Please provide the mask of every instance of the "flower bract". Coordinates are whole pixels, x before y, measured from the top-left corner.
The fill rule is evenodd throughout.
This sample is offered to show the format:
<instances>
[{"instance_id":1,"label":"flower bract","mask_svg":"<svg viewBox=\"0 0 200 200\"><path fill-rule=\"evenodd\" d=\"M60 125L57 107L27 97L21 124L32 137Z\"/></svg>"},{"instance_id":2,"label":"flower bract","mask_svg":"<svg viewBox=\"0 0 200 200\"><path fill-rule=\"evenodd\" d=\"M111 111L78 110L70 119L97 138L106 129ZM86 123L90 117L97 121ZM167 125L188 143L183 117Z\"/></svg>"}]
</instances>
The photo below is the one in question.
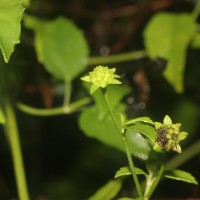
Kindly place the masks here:
<instances>
[{"instance_id":1,"label":"flower bract","mask_svg":"<svg viewBox=\"0 0 200 200\"><path fill-rule=\"evenodd\" d=\"M107 85L112 84L121 84L121 82L115 78L120 78L120 76L116 74L115 75L116 68L111 68L111 69L106 66L100 66L102 65L95 67L93 71L88 73L90 74L89 75L82 77L81 80L92 83L90 90L90 94L94 93L97 89L101 87L101 88L105 88Z\"/></svg>"}]
</instances>

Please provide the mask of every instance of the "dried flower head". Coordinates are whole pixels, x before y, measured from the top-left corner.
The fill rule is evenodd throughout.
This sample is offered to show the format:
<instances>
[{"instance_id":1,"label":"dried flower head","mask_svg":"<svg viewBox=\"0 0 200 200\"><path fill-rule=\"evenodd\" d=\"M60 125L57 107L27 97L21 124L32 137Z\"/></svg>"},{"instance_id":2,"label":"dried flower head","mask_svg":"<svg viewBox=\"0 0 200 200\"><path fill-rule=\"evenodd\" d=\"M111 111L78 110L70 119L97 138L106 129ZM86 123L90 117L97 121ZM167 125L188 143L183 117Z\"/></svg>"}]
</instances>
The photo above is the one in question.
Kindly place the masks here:
<instances>
[{"instance_id":1,"label":"dried flower head","mask_svg":"<svg viewBox=\"0 0 200 200\"><path fill-rule=\"evenodd\" d=\"M86 81L92 83L92 85L90 89L90 94L94 93L99 87L104 88L108 85L111 84L121 84L121 82L115 78L119 78L121 77L115 74L116 69L114 68L110 69L106 66L96 66L93 71L88 73L90 74L87 76L82 77L81 80Z\"/></svg>"},{"instance_id":2,"label":"dried flower head","mask_svg":"<svg viewBox=\"0 0 200 200\"><path fill-rule=\"evenodd\" d=\"M158 122L155 122L155 126L157 131L157 138L153 148L155 150L176 151L175 152L181 153L181 148L179 144L180 141L185 139L187 137L188 133L186 132L180 132L180 130L181 124L179 123L173 124L171 118L167 115L166 115L163 121L163 124Z\"/></svg>"}]
</instances>

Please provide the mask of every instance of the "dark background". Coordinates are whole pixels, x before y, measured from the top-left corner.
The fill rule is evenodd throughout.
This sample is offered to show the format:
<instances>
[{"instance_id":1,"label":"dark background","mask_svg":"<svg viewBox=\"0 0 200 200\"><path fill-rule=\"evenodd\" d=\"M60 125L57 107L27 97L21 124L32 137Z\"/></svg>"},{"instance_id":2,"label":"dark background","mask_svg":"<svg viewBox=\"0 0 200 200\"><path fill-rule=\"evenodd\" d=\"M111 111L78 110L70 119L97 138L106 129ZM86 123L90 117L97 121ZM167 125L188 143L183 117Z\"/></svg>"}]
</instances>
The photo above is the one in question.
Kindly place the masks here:
<instances>
[{"instance_id":1,"label":"dark background","mask_svg":"<svg viewBox=\"0 0 200 200\"><path fill-rule=\"evenodd\" d=\"M116 170L120 167L126 165L126 160L121 152L106 146L95 140L86 137L79 128L78 123L79 113L49 117L36 117L28 115L16 109L29 188L33 200L84 200L92 194L102 185L112 178ZM76 23L83 31L90 47L90 56L96 56L114 54L136 50L142 50L144 47L142 34L145 26L154 14L163 10L173 12L191 12L194 7L194 1L190 0L137 0L94 0L33 0L30 7L24 12L43 19L52 19L60 15L68 17ZM175 121L181 117L185 120L185 130L190 131L190 136L185 146L188 146L199 139L200 127L199 123L200 117L199 113L200 97L200 62L199 58L200 50L187 49L187 64L185 72L185 90L183 94L177 94L164 78L162 74L167 61L161 58L156 61L152 61L147 58L140 59L135 61L114 64L109 66L119 65L120 74L125 74L124 78L133 89L131 94L123 99L128 105L127 114L131 117L141 116L146 114L156 121L161 121L167 112ZM22 26L21 44L16 46L15 52L10 62L16 64L8 70L14 75L13 82L13 90L15 99L36 107L52 107L60 105L63 98L62 94L53 94L54 87L51 80L51 75L47 73L42 65L37 62L33 42L33 33ZM12 162L6 138L1 127L0 134L0 199L5 200L10 199L16 196L16 188ZM155 197L200 197L200 188L194 185L165 179L160 185L156 192ZM180 168L191 172L200 181L200 156L198 155L184 163ZM74 89L71 99L75 98L81 86L78 79L73 82ZM127 179L122 192L128 195L132 185L132 180ZM128 104L130 97L134 101Z\"/></svg>"}]
</instances>

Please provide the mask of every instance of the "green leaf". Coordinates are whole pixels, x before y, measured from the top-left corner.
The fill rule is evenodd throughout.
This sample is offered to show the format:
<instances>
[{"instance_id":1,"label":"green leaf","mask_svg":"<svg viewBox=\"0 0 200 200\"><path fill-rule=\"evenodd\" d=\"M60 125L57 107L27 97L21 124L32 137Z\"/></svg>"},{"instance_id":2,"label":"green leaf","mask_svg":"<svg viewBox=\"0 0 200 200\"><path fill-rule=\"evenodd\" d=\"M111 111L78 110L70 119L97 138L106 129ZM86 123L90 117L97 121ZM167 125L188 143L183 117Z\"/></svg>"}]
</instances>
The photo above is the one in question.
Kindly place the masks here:
<instances>
[{"instance_id":1,"label":"green leaf","mask_svg":"<svg viewBox=\"0 0 200 200\"><path fill-rule=\"evenodd\" d=\"M46 27L48 23L48 21L38 19L34 17L28 16L30 15L25 15L24 18L24 23L26 27L33 30L35 35L34 41L34 45L36 50L37 58L39 62L43 63L43 56L42 52L43 44L43 38L45 37L45 33Z\"/></svg>"},{"instance_id":2,"label":"green leaf","mask_svg":"<svg viewBox=\"0 0 200 200\"><path fill-rule=\"evenodd\" d=\"M131 171L129 167L127 166L125 167L121 167L116 173L114 177L115 178L119 178L119 177L131 175ZM139 175L143 175L147 176L147 175L142 169L135 167L136 174Z\"/></svg>"},{"instance_id":3,"label":"green leaf","mask_svg":"<svg viewBox=\"0 0 200 200\"><path fill-rule=\"evenodd\" d=\"M198 32L196 32L193 39L192 40L190 46L191 48L198 49L200 48L200 33Z\"/></svg>"},{"instance_id":4,"label":"green leaf","mask_svg":"<svg viewBox=\"0 0 200 200\"><path fill-rule=\"evenodd\" d=\"M194 177L189 173L185 171L179 170L167 170L164 172L164 176L167 178L174 179L180 181L182 181L190 183L197 185L198 185L198 183Z\"/></svg>"},{"instance_id":5,"label":"green leaf","mask_svg":"<svg viewBox=\"0 0 200 200\"><path fill-rule=\"evenodd\" d=\"M130 198L128 197L124 197L116 200L140 200L138 198L136 199Z\"/></svg>"},{"instance_id":6,"label":"green leaf","mask_svg":"<svg viewBox=\"0 0 200 200\"><path fill-rule=\"evenodd\" d=\"M127 125L134 124L138 122L141 122L150 124L154 125L154 122L148 117L141 117L133 119L127 121L125 124Z\"/></svg>"},{"instance_id":7,"label":"green leaf","mask_svg":"<svg viewBox=\"0 0 200 200\"><path fill-rule=\"evenodd\" d=\"M84 110L81 114L79 118L79 126L86 136L94 138L98 140L104 144L124 152L124 149L122 143L121 138L116 129L109 115L108 115L102 119L98 117L98 107L94 106ZM127 137L129 148L132 154L144 160L148 158L148 154L150 150L150 148L145 139L139 134L132 131L126 131L128 132ZM121 104L116 111L122 113L124 113L125 109L125 105ZM120 115L116 115L119 124L121 125L120 119Z\"/></svg>"},{"instance_id":8,"label":"green leaf","mask_svg":"<svg viewBox=\"0 0 200 200\"><path fill-rule=\"evenodd\" d=\"M14 46L20 42L20 38L21 28L20 22L22 18L23 14L24 8L22 4L21 0L1 0L0 3L0 23L1 27L0 32L0 47L2 51L4 58L5 62L7 63L9 60L11 55L14 50Z\"/></svg>"},{"instance_id":9,"label":"green leaf","mask_svg":"<svg viewBox=\"0 0 200 200\"><path fill-rule=\"evenodd\" d=\"M109 95L111 105L114 110L119 104L123 97L128 94L131 90L129 87L121 85L110 85L107 87L108 97ZM97 112L99 120L103 120L108 114L108 109L101 91L99 88L95 93L92 94L92 96L95 102L95 104L97 107ZM91 83L84 83L84 85L89 92L90 89Z\"/></svg>"},{"instance_id":10,"label":"green leaf","mask_svg":"<svg viewBox=\"0 0 200 200\"><path fill-rule=\"evenodd\" d=\"M79 118L79 125L82 130L86 136L94 138L109 146L117 149L124 152L124 149L122 144L121 137L116 130L116 128L113 123L111 119L101 91L99 89L92 95L96 105L89 108L84 109ZM107 89L108 95L110 98L111 105L116 114L115 114L118 121L120 128L121 126L120 115L116 113L124 114L126 108L124 104L120 104L121 99L130 91L130 89L121 85L110 85ZM133 133L133 131L129 131L129 135L127 138L130 150L132 154L142 159L148 159L148 154L150 150L149 146L144 138L136 133ZM84 83L84 86L89 90L90 85L88 83Z\"/></svg>"},{"instance_id":11,"label":"green leaf","mask_svg":"<svg viewBox=\"0 0 200 200\"><path fill-rule=\"evenodd\" d=\"M183 92L183 80L186 58L186 51L190 42L192 40L196 30L196 25L194 21L190 15L186 13L182 14L163 13L159 13L154 16L150 21L147 26L144 33L145 43L146 48L149 55L153 60L159 57L167 59L168 63L165 71L164 72L165 77L174 88L179 93Z\"/></svg>"},{"instance_id":12,"label":"green leaf","mask_svg":"<svg viewBox=\"0 0 200 200\"><path fill-rule=\"evenodd\" d=\"M45 64L46 70L54 76L60 79L70 82L86 69L87 66L89 50L85 39L82 32L78 28L73 22L69 20L62 17L57 18L52 21L40 21L39 19L28 17L26 17L26 26L32 28L36 32L35 37L35 44L39 60Z\"/></svg>"},{"instance_id":13,"label":"green leaf","mask_svg":"<svg viewBox=\"0 0 200 200\"><path fill-rule=\"evenodd\" d=\"M129 87L121 85L109 85L107 88L107 92L109 97L112 108L115 109L119 104L124 96L128 94L131 90ZM101 91L99 90L94 93L93 97L96 104L98 106L99 112L101 115L101 117L105 117L108 113L108 109L105 102L104 98Z\"/></svg>"},{"instance_id":14,"label":"green leaf","mask_svg":"<svg viewBox=\"0 0 200 200\"><path fill-rule=\"evenodd\" d=\"M126 133L127 142L129 146L129 148L133 155L138 158L142 160L147 160L149 155L149 153L151 149L149 144L147 140L139 133L131 130L127 130Z\"/></svg>"},{"instance_id":15,"label":"green leaf","mask_svg":"<svg viewBox=\"0 0 200 200\"><path fill-rule=\"evenodd\" d=\"M112 180L107 183L96 192L93 196L88 199L89 200L110 200L114 198L117 194L121 188L122 186L122 181L119 179L115 179L117 180Z\"/></svg>"},{"instance_id":16,"label":"green leaf","mask_svg":"<svg viewBox=\"0 0 200 200\"><path fill-rule=\"evenodd\" d=\"M0 108L0 124L5 124L6 123L6 119L3 111L1 107Z\"/></svg>"},{"instance_id":17,"label":"green leaf","mask_svg":"<svg viewBox=\"0 0 200 200\"><path fill-rule=\"evenodd\" d=\"M123 150L123 148L120 136L116 130L112 120L111 120L110 116L105 117L103 120L98 117L98 110L96 106L94 106L84 110L81 114L79 118L79 123L80 127L82 130L86 135L86 136L94 138L109 146L116 148L120 150ZM121 112L123 109L124 111L124 107L122 104L120 107Z\"/></svg>"},{"instance_id":18,"label":"green leaf","mask_svg":"<svg viewBox=\"0 0 200 200\"><path fill-rule=\"evenodd\" d=\"M148 138L154 143L156 139L156 131L154 127L150 126L147 124L137 123L139 124L132 125L127 128L129 130L133 130L131 131L137 132L142 134Z\"/></svg>"}]
</instances>

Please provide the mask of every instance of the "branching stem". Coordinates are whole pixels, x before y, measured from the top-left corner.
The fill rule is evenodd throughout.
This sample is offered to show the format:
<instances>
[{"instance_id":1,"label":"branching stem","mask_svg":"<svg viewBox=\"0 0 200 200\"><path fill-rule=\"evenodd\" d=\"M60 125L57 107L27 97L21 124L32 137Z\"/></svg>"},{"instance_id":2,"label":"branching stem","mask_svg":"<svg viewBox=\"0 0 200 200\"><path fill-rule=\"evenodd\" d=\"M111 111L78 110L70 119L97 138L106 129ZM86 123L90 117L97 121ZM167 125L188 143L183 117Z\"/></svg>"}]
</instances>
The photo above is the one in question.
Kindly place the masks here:
<instances>
[{"instance_id":1,"label":"branching stem","mask_svg":"<svg viewBox=\"0 0 200 200\"><path fill-rule=\"evenodd\" d=\"M123 144L126 154L128 160L129 166L130 167L134 182L136 186L137 191L140 198L141 199L143 199L142 189L141 188L138 178L136 174L134 165L129 148L128 146L126 137L124 133L123 133L118 125L117 120L113 111L111 107L111 106L107 92L106 88L105 90L101 89L103 95L108 109L113 122L122 140Z\"/></svg>"},{"instance_id":2,"label":"branching stem","mask_svg":"<svg viewBox=\"0 0 200 200\"><path fill-rule=\"evenodd\" d=\"M165 162L163 162L160 168L158 173L155 178L155 179L152 184L148 192L145 196L145 199L150 199L151 196L159 183L163 175L163 173L165 169Z\"/></svg>"},{"instance_id":3,"label":"branching stem","mask_svg":"<svg viewBox=\"0 0 200 200\"><path fill-rule=\"evenodd\" d=\"M63 106L55 108L45 109L40 108L36 108L26 105L22 103L17 103L17 107L22 111L29 114L39 116L50 116L64 114L70 114L79 110L85 105L89 103L92 100L89 98L82 98L84 99L77 100L77 101L72 103L67 106Z\"/></svg>"}]
</instances>

